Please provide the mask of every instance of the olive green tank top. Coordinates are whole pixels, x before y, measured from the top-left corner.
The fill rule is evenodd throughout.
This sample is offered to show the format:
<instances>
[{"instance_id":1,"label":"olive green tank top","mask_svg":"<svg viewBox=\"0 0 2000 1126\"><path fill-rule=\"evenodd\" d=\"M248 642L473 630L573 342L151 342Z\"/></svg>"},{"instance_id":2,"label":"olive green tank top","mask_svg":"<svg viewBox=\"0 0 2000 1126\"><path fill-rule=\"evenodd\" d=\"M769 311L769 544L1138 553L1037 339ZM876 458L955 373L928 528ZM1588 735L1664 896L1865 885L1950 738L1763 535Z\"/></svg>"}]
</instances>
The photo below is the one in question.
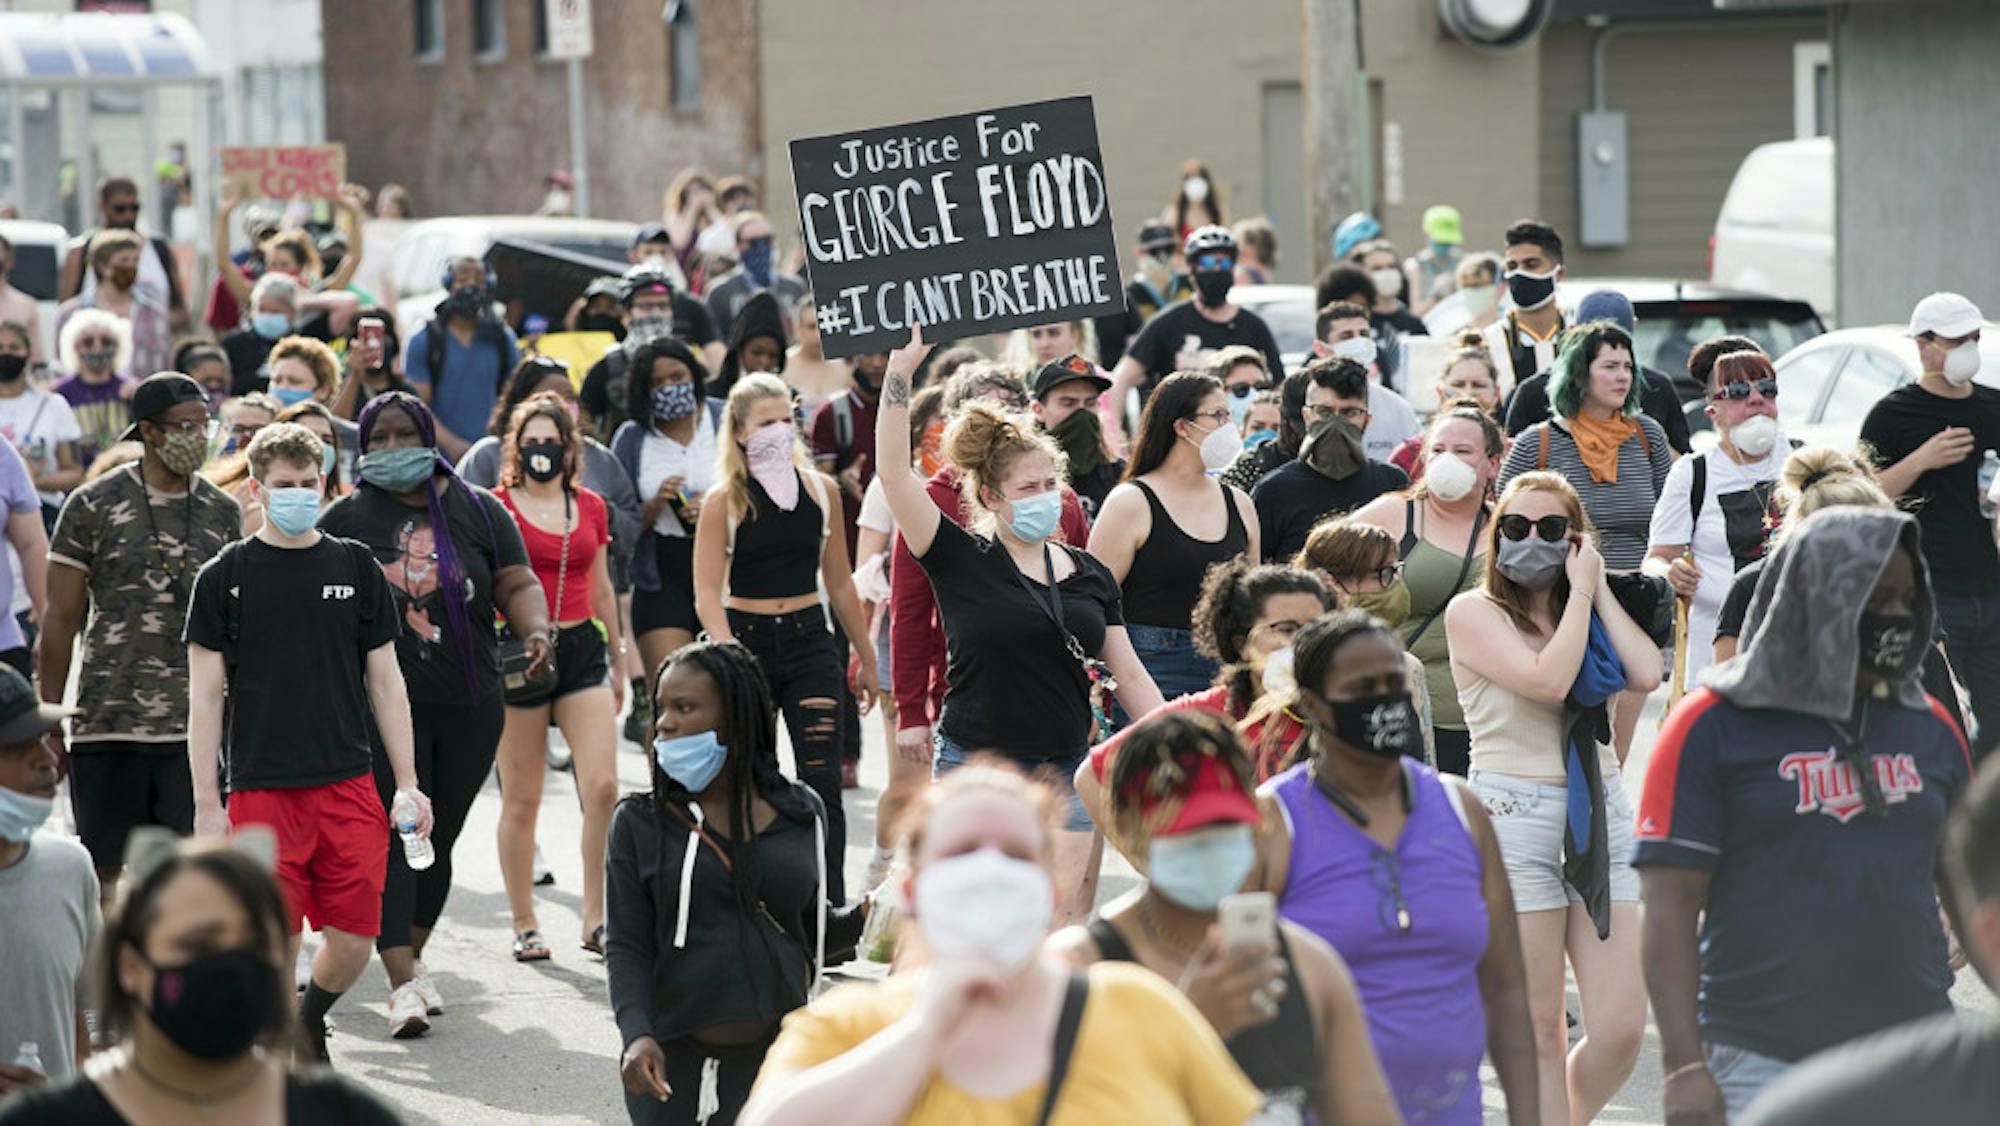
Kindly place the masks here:
<instances>
[{"instance_id":1,"label":"olive green tank top","mask_svg":"<svg viewBox=\"0 0 2000 1126\"><path fill-rule=\"evenodd\" d=\"M1430 696L1434 728L1464 731L1466 724L1450 664L1443 608L1456 594L1477 588L1482 578L1482 554L1475 554L1468 567L1464 555L1439 547L1418 535L1415 525L1417 503L1409 501L1406 510L1406 528L1400 546L1404 564L1404 579L1411 596L1410 618L1404 636L1406 647L1423 664ZM1430 618L1420 637L1413 633Z\"/></svg>"}]
</instances>

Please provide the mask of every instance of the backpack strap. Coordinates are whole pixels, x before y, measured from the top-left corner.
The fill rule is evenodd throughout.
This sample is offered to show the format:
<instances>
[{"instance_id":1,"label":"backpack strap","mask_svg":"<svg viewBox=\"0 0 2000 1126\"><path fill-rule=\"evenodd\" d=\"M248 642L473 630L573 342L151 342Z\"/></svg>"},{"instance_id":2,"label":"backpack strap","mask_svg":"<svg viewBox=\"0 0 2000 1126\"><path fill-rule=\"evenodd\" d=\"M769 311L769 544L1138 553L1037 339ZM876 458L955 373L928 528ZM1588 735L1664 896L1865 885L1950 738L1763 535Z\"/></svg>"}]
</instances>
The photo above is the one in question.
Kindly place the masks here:
<instances>
[{"instance_id":1,"label":"backpack strap","mask_svg":"<svg viewBox=\"0 0 2000 1126\"><path fill-rule=\"evenodd\" d=\"M854 435L854 419L852 406L846 394L842 394L830 401L829 408L833 413L835 432L836 462L851 449Z\"/></svg>"},{"instance_id":2,"label":"backpack strap","mask_svg":"<svg viewBox=\"0 0 2000 1126\"><path fill-rule=\"evenodd\" d=\"M1689 503L1691 517L1689 538L1691 547L1695 532L1695 528L1704 507L1707 481L1707 463L1705 454L1698 454L1690 458L1691 476Z\"/></svg>"},{"instance_id":3,"label":"backpack strap","mask_svg":"<svg viewBox=\"0 0 2000 1126\"><path fill-rule=\"evenodd\" d=\"M1549 447L1550 441L1549 430L1552 423L1545 421L1539 425L1539 447L1536 467L1536 471L1546 471L1549 463Z\"/></svg>"},{"instance_id":4,"label":"backpack strap","mask_svg":"<svg viewBox=\"0 0 2000 1126\"><path fill-rule=\"evenodd\" d=\"M1078 971L1071 974L1065 989L1063 1002L1056 1027L1050 1071L1043 1099L1037 1115L1037 1126L1047 1126L1067 1075L1089 990L1088 976L1085 972Z\"/></svg>"}]
</instances>

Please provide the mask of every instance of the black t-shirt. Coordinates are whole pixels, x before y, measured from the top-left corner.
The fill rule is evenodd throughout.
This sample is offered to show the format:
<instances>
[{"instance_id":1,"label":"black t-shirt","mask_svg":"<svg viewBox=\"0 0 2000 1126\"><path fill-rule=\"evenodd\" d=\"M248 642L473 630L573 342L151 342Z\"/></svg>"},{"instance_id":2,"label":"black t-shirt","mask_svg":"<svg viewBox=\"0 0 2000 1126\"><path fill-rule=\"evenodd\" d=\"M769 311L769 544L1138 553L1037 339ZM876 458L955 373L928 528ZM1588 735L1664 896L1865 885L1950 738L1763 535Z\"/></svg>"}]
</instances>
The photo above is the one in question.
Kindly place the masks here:
<instances>
[{"instance_id":1,"label":"black t-shirt","mask_svg":"<svg viewBox=\"0 0 2000 1126\"><path fill-rule=\"evenodd\" d=\"M486 699L501 689L496 634L491 627L498 613L493 600L494 575L504 567L530 565L518 528L504 506L486 490L458 481L447 488L443 500L454 553L466 578L464 597L474 665L471 679L465 672L439 582L436 543L427 507L409 506L383 491L366 485L324 511L318 524L323 531L367 544L390 587L396 609L398 658L412 701L457 702ZM472 503L475 497L485 510L484 516Z\"/></svg>"},{"instance_id":2,"label":"black t-shirt","mask_svg":"<svg viewBox=\"0 0 2000 1126\"><path fill-rule=\"evenodd\" d=\"M1066 647L1064 636L1052 620L1045 582L1025 579L1006 551L993 541L972 536L949 517L943 517L930 549L918 561L931 579L947 644L947 686L939 728L949 739L969 749L997 751L1022 760L1076 756L1087 749L1091 720L1088 674ZM1059 582L1064 625L1091 657L1099 656L1108 627L1124 625L1120 589L1108 569L1085 551L1052 544L1052 550L1066 550L1076 565L1073 573Z\"/></svg>"},{"instance_id":3,"label":"black t-shirt","mask_svg":"<svg viewBox=\"0 0 2000 1126\"><path fill-rule=\"evenodd\" d=\"M1715 638L1740 638L1744 621L1758 581L1763 571L1765 560L1759 559L1744 566L1736 572L1719 614L1715 631Z\"/></svg>"},{"instance_id":4,"label":"black t-shirt","mask_svg":"<svg viewBox=\"0 0 2000 1126\"><path fill-rule=\"evenodd\" d=\"M1907 457L1931 437L1947 427L1969 427L1974 439L1971 454L1956 464L1922 473L1899 500L1900 506L1914 513L1921 528L1924 551L1935 587L1941 592L1964 595L1988 594L2000 589L2000 552L1996 552L1993 521L1980 515L1979 474L1985 450L2000 450L2000 390L1974 384L1967 399L1949 399L1912 384L1899 387L1878 401L1864 420L1859 439L1873 450L1876 467L1885 469Z\"/></svg>"},{"instance_id":5,"label":"black t-shirt","mask_svg":"<svg viewBox=\"0 0 2000 1126\"><path fill-rule=\"evenodd\" d=\"M324 535L309 548L283 549L253 537L226 547L197 577L186 628L187 641L223 654L229 666L230 715L226 735L229 790L311 788L370 773L371 766L370 713L365 684L367 654L396 638L397 618L388 585L363 544Z\"/></svg>"},{"instance_id":6,"label":"black t-shirt","mask_svg":"<svg viewBox=\"0 0 2000 1126\"><path fill-rule=\"evenodd\" d=\"M1428 329L1423 320L1415 315L1405 306L1399 304L1394 310L1388 312L1370 311L1371 328L1378 332L1386 325L1401 335L1428 335Z\"/></svg>"},{"instance_id":7,"label":"black t-shirt","mask_svg":"<svg viewBox=\"0 0 2000 1126\"><path fill-rule=\"evenodd\" d=\"M387 1105L356 1083L327 1071L311 1072L289 1072L285 1075L284 1121L295 1126L396 1126L401 1120ZM94 1082L81 1075L57 1086L29 1090L7 1101L0 1111L0 1126L33 1126L58 1122L70 1126L130 1126L129 1120L119 1113Z\"/></svg>"},{"instance_id":8,"label":"black t-shirt","mask_svg":"<svg viewBox=\"0 0 2000 1126\"><path fill-rule=\"evenodd\" d=\"M232 374L231 394L238 396L267 389L269 375L264 367L270 351L278 341L261 337L247 326L225 334L221 341L221 347L230 363ZM329 314L324 309L310 312L285 335L302 335L330 344L336 339L331 331Z\"/></svg>"},{"instance_id":9,"label":"black t-shirt","mask_svg":"<svg viewBox=\"0 0 2000 1126\"><path fill-rule=\"evenodd\" d=\"M1350 476L1336 482L1304 463L1293 460L1260 479L1250 493L1259 520L1263 559L1268 562L1289 561L1303 548L1313 526L1327 516L1345 513L1368 503L1377 496L1407 487L1410 480L1400 468L1371 460Z\"/></svg>"},{"instance_id":10,"label":"black t-shirt","mask_svg":"<svg viewBox=\"0 0 2000 1126\"><path fill-rule=\"evenodd\" d=\"M1645 367L1640 373L1642 381L1640 404L1642 412L1655 420L1665 433L1669 444L1677 453L1685 454L1691 451L1691 435L1684 407L1670 377ZM1505 405L1505 429L1510 438L1551 417L1547 389L1551 373L1543 371L1519 383Z\"/></svg>"},{"instance_id":11,"label":"black t-shirt","mask_svg":"<svg viewBox=\"0 0 2000 1126\"><path fill-rule=\"evenodd\" d=\"M1276 341L1263 319L1246 309L1238 308L1234 317L1226 323L1218 323L1203 316L1190 299L1163 309L1147 323L1129 347L1126 353L1139 361L1146 373L1145 389L1177 370L1176 360L1190 336L1197 338L1199 350L1211 352L1233 344L1250 346L1263 353L1270 368L1273 385L1283 379L1284 370Z\"/></svg>"},{"instance_id":12,"label":"black t-shirt","mask_svg":"<svg viewBox=\"0 0 2000 1126\"><path fill-rule=\"evenodd\" d=\"M1786 1071L1767 1086L1741 1121L1742 1126L1871 1126L1900 1122L1933 1126L1988 1126L2000 1118L2000 1023L1989 1013L1967 1011L1926 1018L1835 1048Z\"/></svg>"}]
</instances>

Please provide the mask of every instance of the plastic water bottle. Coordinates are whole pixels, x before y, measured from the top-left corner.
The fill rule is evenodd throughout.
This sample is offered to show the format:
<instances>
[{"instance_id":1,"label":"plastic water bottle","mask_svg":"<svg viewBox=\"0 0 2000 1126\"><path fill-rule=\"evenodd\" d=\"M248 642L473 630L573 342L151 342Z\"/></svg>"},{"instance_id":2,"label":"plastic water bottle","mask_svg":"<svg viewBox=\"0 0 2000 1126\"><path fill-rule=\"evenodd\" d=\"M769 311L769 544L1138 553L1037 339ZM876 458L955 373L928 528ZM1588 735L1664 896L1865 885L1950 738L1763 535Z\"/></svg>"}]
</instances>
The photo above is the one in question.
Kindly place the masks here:
<instances>
[{"instance_id":1,"label":"plastic water bottle","mask_svg":"<svg viewBox=\"0 0 2000 1126\"><path fill-rule=\"evenodd\" d=\"M16 1067L29 1069L39 1074L47 1074L46 1070L39 1052L38 1041L24 1041L20 1045L12 1065Z\"/></svg>"},{"instance_id":2,"label":"plastic water bottle","mask_svg":"<svg viewBox=\"0 0 2000 1126\"><path fill-rule=\"evenodd\" d=\"M398 794L394 802L392 811L397 830L402 840L407 865L413 871L422 871L431 867L435 859L434 849L427 836L417 834L418 812L414 800L403 794Z\"/></svg>"},{"instance_id":3,"label":"plastic water bottle","mask_svg":"<svg viewBox=\"0 0 2000 1126\"><path fill-rule=\"evenodd\" d=\"M2000 495L1996 495L1996 488L2000 488L2000 453L1988 448L1985 452L1978 474L1981 512L1983 518L1991 520L2000 514Z\"/></svg>"}]
</instances>

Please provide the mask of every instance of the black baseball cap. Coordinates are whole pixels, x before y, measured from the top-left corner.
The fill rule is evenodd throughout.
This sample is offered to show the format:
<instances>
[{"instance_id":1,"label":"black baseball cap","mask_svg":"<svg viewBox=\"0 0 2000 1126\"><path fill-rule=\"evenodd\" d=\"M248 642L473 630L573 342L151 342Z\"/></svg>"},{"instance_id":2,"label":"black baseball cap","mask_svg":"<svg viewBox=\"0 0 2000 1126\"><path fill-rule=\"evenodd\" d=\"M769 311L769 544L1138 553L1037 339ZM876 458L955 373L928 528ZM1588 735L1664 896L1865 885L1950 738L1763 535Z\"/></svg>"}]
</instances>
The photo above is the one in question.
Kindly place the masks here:
<instances>
[{"instance_id":1,"label":"black baseball cap","mask_svg":"<svg viewBox=\"0 0 2000 1126\"><path fill-rule=\"evenodd\" d=\"M1142 226L1139 232L1138 243L1141 250L1149 253L1165 251L1170 252L1179 248L1179 240L1173 228L1163 223L1149 222Z\"/></svg>"},{"instance_id":2,"label":"black baseball cap","mask_svg":"<svg viewBox=\"0 0 2000 1126\"><path fill-rule=\"evenodd\" d=\"M1077 381L1090 382L1100 394L1112 387L1112 380L1102 374L1093 363L1078 355L1073 353L1043 366L1038 372L1033 383L1032 394L1037 401L1061 384Z\"/></svg>"},{"instance_id":3,"label":"black baseball cap","mask_svg":"<svg viewBox=\"0 0 2000 1126\"><path fill-rule=\"evenodd\" d=\"M643 224L639 226L633 237L631 245L635 248L650 242L672 241L665 227L661 223L653 222Z\"/></svg>"},{"instance_id":4,"label":"black baseball cap","mask_svg":"<svg viewBox=\"0 0 2000 1126\"><path fill-rule=\"evenodd\" d=\"M130 401L132 424L120 437L120 441L139 440L139 422L156 420L172 407L185 402L200 402L206 406L208 397L199 384L187 375L177 372L158 372L146 378L135 390Z\"/></svg>"},{"instance_id":5,"label":"black baseball cap","mask_svg":"<svg viewBox=\"0 0 2000 1126\"><path fill-rule=\"evenodd\" d=\"M76 714L75 709L42 702L29 681L11 666L0 665L0 744L13 745L32 742L59 725L62 719Z\"/></svg>"}]
</instances>

